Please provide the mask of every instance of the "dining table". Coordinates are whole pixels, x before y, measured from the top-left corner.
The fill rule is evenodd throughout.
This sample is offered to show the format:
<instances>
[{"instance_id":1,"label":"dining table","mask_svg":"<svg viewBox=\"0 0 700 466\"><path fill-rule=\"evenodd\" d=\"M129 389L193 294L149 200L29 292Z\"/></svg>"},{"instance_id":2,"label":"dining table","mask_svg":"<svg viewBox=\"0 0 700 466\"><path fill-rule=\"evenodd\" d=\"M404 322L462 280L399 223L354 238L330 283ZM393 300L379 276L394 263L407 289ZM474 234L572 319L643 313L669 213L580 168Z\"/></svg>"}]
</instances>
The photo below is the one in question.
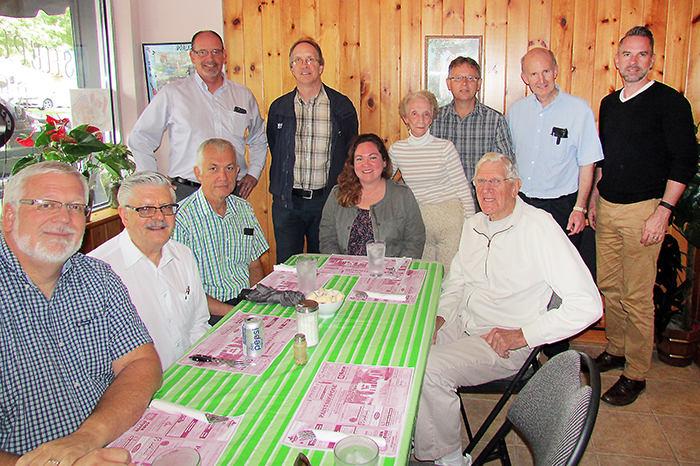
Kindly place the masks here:
<instances>
[{"instance_id":1,"label":"dining table","mask_svg":"<svg viewBox=\"0 0 700 466\"><path fill-rule=\"evenodd\" d=\"M443 266L435 262L412 260L407 269L427 271L414 304L346 300L332 318L319 319L319 344L308 349L308 362L301 366L295 364L292 338L264 373L257 375L235 374L188 365L174 364L164 373L162 386L154 397L195 409L226 416L242 416L239 425L216 465L293 465L299 452L305 453L312 466L334 465L334 452L291 447L282 443L285 432L302 402L320 367L327 362L350 364L412 368L413 372L409 389L403 434L398 441L395 456L380 456L378 465L407 465L410 456L413 432L424 373L433 336L443 274ZM202 339L205 339L235 313L295 318L295 308L278 304L259 304L243 300ZM347 296L358 281L358 276L333 275L324 288L340 290ZM330 256L318 254L319 266ZM299 256L293 256L285 264L293 266Z\"/></svg>"}]
</instances>

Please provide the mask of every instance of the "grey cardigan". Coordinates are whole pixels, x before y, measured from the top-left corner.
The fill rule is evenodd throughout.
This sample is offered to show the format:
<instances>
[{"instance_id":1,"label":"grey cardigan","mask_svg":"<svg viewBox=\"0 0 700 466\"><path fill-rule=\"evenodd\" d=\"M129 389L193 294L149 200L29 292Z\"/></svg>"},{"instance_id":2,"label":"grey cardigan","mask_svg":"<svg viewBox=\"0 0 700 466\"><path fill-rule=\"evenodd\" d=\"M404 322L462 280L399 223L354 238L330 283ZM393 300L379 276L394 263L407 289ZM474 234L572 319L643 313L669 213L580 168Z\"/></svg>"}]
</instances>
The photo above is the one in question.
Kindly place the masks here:
<instances>
[{"instance_id":1,"label":"grey cardigan","mask_svg":"<svg viewBox=\"0 0 700 466\"><path fill-rule=\"evenodd\" d=\"M410 257L416 259L421 259L426 237L425 228L417 201L409 187L387 179L385 197L370 207L370 213L372 224L374 239L386 242L386 257ZM324 207L320 227L320 252L326 254L346 254L352 225L359 212L358 206L342 207L337 202L338 185L331 192Z\"/></svg>"}]
</instances>

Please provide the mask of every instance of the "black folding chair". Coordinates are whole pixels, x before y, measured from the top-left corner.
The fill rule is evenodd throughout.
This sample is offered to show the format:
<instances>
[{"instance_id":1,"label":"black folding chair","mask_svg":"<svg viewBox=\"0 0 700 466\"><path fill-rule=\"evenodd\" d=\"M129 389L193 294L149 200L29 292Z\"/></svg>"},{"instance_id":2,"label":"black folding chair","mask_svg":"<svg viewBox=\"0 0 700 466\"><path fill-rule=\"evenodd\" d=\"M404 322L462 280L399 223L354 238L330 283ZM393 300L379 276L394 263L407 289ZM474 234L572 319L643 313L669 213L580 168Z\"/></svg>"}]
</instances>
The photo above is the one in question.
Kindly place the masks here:
<instances>
[{"instance_id":1,"label":"black folding chair","mask_svg":"<svg viewBox=\"0 0 700 466\"><path fill-rule=\"evenodd\" d=\"M503 394L475 434L472 434L465 407L459 395L461 413L470 443L464 450L463 454L470 454L484 435L513 394L519 392L540 367L538 357L544 345L534 348L516 375L474 386L457 387L457 394L492 393ZM500 459L505 466L510 466L510 460L504 438L502 444L494 449L491 460Z\"/></svg>"},{"instance_id":2,"label":"black folding chair","mask_svg":"<svg viewBox=\"0 0 700 466\"><path fill-rule=\"evenodd\" d=\"M600 401L601 385L599 372L595 363L587 354L571 350L557 355L550 360L535 374L521 391L509 409L506 420L478 457L472 462L472 466L480 466L487 462L492 453L503 443L506 436L514 426L519 430L532 450L536 466L575 466L579 464L589 442L596 420ZM582 365L588 374L589 385L582 384Z\"/></svg>"}]
</instances>

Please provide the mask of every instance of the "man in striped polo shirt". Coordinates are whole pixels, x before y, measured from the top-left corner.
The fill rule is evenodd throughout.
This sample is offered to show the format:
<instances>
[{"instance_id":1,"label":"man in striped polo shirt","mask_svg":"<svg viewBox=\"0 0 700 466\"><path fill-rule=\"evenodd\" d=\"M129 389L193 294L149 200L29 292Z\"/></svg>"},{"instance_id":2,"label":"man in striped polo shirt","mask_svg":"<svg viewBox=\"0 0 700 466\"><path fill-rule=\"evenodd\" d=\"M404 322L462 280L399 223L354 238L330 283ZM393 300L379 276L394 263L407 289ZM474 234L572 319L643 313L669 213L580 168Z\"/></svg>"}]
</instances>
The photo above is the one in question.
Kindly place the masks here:
<instances>
[{"instance_id":1,"label":"man in striped polo shirt","mask_svg":"<svg viewBox=\"0 0 700 466\"><path fill-rule=\"evenodd\" d=\"M260 257L269 247L251 205L242 198L230 195L236 185L236 177L239 169L233 145L227 140L212 138L202 143L197 150L197 164L194 168L195 175L202 185L200 189L183 201L177 215L173 239L187 245L192 251L198 263L211 317L210 324L214 325L237 304L237 297L240 291L253 285L263 278L264 274Z\"/></svg>"}]
</instances>

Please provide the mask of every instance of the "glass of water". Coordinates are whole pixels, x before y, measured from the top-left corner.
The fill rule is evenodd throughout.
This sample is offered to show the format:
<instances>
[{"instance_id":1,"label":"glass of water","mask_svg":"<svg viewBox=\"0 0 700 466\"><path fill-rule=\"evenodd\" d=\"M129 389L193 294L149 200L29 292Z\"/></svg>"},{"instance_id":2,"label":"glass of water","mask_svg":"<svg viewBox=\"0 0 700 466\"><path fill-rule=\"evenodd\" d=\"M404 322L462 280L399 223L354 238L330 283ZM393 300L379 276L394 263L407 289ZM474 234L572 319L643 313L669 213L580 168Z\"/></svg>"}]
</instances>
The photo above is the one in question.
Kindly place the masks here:
<instances>
[{"instance_id":1,"label":"glass of water","mask_svg":"<svg viewBox=\"0 0 700 466\"><path fill-rule=\"evenodd\" d=\"M382 241L371 241L366 243L369 275L376 277L382 276L384 271L385 251L385 243Z\"/></svg>"},{"instance_id":2,"label":"glass of water","mask_svg":"<svg viewBox=\"0 0 700 466\"><path fill-rule=\"evenodd\" d=\"M305 255L297 257L296 267L297 277L299 289L305 296L316 290L317 266L317 258L313 256Z\"/></svg>"},{"instance_id":3,"label":"glass of water","mask_svg":"<svg viewBox=\"0 0 700 466\"><path fill-rule=\"evenodd\" d=\"M379 457L379 449L377 443L367 437L359 435L351 435L341 440L335 444L334 450L335 466L377 466Z\"/></svg>"}]
</instances>

